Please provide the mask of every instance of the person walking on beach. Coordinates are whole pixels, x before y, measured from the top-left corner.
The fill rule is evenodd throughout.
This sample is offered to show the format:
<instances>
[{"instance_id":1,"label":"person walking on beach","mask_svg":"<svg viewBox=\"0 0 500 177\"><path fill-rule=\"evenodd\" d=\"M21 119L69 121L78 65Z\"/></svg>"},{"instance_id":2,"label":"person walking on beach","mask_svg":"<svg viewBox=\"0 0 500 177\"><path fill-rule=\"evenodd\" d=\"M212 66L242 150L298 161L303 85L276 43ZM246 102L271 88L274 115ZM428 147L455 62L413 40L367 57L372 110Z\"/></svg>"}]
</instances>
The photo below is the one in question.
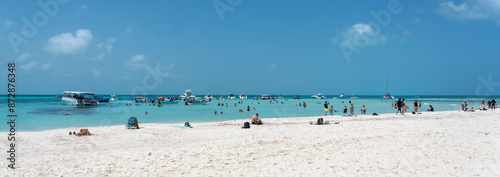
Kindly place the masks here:
<instances>
[{"instance_id":1,"label":"person walking on beach","mask_svg":"<svg viewBox=\"0 0 500 177\"><path fill-rule=\"evenodd\" d=\"M401 106L402 102L400 97L396 104L397 108L397 111L396 116L398 113L402 113L401 110Z\"/></svg>"},{"instance_id":2,"label":"person walking on beach","mask_svg":"<svg viewBox=\"0 0 500 177\"><path fill-rule=\"evenodd\" d=\"M325 117L327 115L328 111L328 106L329 104L326 100L324 104L325 110Z\"/></svg>"},{"instance_id":3,"label":"person walking on beach","mask_svg":"<svg viewBox=\"0 0 500 177\"><path fill-rule=\"evenodd\" d=\"M350 109L351 116L354 116L354 108L353 104L351 104Z\"/></svg>"}]
</instances>

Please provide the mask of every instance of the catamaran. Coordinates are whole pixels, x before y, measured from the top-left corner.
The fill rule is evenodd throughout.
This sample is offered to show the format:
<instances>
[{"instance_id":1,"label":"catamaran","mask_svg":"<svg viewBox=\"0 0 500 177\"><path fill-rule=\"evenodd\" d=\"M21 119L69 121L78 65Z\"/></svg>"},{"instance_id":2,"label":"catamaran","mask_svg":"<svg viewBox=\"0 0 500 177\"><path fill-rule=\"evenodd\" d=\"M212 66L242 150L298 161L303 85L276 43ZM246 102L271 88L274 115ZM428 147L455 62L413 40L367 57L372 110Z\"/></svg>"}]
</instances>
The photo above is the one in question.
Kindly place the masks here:
<instances>
[{"instance_id":1,"label":"catamaran","mask_svg":"<svg viewBox=\"0 0 500 177\"><path fill-rule=\"evenodd\" d=\"M393 97L389 92L388 85L388 77L387 79L387 92L384 96L384 99L394 99L394 95Z\"/></svg>"},{"instance_id":2,"label":"catamaran","mask_svg":"<svg viewBox=\"0 0 500 177\"><path fill-rule=\"evenodd\" d=\"M93 97L96 95L92 92L84 92L68 91L64 91L63 94L62 100L66 105L83 106L95 106L99 105L99 101Z\"/></svg>"}]
</instances>

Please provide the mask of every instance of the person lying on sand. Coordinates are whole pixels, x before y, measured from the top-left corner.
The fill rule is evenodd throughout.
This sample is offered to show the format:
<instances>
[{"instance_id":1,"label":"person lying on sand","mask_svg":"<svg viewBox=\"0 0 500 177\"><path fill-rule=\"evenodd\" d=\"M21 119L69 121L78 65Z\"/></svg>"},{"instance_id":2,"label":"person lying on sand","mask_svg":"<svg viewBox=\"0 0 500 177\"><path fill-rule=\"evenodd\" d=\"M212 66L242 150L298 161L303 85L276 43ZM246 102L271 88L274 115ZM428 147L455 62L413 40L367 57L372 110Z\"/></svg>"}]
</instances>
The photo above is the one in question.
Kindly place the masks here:
<instances>
[{"instance_id":1,"label":"person lying on sand","mask_svg":"<svg viewBox=\"0 0 500 177\"><path fill-rule=\"evenodd\" d=\"M257 112L253 117L252 115L251 122L253 124L263 124L262 120L258 118L259 114Z\"/></svg>"}]
</instances>

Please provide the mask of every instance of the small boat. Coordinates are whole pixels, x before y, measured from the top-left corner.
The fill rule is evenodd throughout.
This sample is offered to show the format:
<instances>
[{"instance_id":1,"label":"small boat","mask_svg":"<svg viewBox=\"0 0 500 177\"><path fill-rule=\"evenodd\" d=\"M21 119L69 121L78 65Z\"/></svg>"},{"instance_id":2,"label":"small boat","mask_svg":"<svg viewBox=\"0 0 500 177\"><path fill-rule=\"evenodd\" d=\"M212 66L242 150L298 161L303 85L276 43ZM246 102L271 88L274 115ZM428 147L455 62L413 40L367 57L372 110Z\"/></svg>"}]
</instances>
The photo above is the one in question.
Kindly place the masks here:
<instances>
[{"instance_id":1,"label":"small boat","mask_svg":"<svg viewBox=\"0 0 500 177\"><path fill-rule=\"evenodd\" d=\"M351 99L358 99L358 97L354 95L351 97L349 98Z\"/></svg>"},{"instance_id":2,"label":"small boat","mask_svg":"<svg viewBox=\"0 0 500 177\"><path fill-rule=\"evenodd\" d=\"M239 98L242 99L247 99L247 97L245 93L240 93Z\"/></svg>"},{"instance_id":3,"label":"small boat","mask_svg":"<svg viewBox=\"0 0 500 177\"><path fill-rule=\"evenodd\" d=\"M101 96L94 96L94 98L98 100L100 102L109 102L109 98L104 98Z\"/></svg>"},{"instance_id":4,"label":"small boat","mask_svg":"<svg viewBox=\"0 0 500 177\"><path fill-rule=\"evenodd\" d=\"M221 96L218 100L223 102L224 101L226 100L225 97L226 96Z\"/></svg>"},{"instance_id":5,"label":"small boat","mask_svg":"<svg viewBox=\"0 0 500 177\"><path fill-rule=\"evenodd\" d=\"M205 99L210 101L210 100L214 99L212 95L213 94L208 93L210 94L204 95L204 97Z\"/></svg>"},{"instance_id":6,"label":"small boat","mask_svg":"<svg viewBox=\"0 0 500 177\"><path fill-rule=\"evenodd\" d=\"M323 99L327 98L320 93L317 94L310 97L312 98L321 99Z\"/></svg>"},{"instance_id":7,"label":"small boat","mask_svg":"<svg viewBox=\"0 0 500 177\"><path fill-rule=\"evenodd\" d=\"M99 105L99 101L93 97L96 95L92 92L84 92L68 91L64 91L63 94L62 100L66 105L81 106L95 106Z\"/></svg>"},{"instance_id":8,"label":"small boat","mask_svg":"<svg viewBox=\"0 0 500 177\"><path fill-rule=\"evenodd\" d=\"M283 95L279 95L278 98L282 99L285 98Z\"/></svg>"},{"instance_id":9,"label":"small boat","mask_svg":"<svg viewBox=\"0 0 500 177\"><path fill-rule=\"evenodd\" d=\"M161 96L160 99L156 99L158 100L158 103L167 104L176 104L181 101L180 100L178 97L174 96L169 96L167 97Z\"/></svg>"},{"instance_id":10,"label":"small boat","mask_svg":"<svg viewBox=\"0 0 500 177\"><path fill-rule=\"evenodd\" d=\"M147 98L146 98L143 96L136 96L138 97L134 98L134 102L139 103L146 103L147 102Z\"/></svg>"},{"instance_id":11,"label":"small boat","mask_svg":"<svg viewBox=\"0 0 500 177\"><path fill-rule=\"evenodd\" d=\"M185 101L185 105L205 105L208 101L204 99L194 97L190 97L189 99Z\"/></svg>"},{"instance_id":12,"label":"small boat","mask_svg":"<svg viewBox=\"0 0 500 177\"><path fill-rule=\"evenodd\" d=\"M111 94L111 98L109 98L110 103L111 102L114 101L118 101L118 98L115 97L117 96L113 94L112 96Z\"/></svg>"},{"instance_id":13,"label":"small boat","mask_svg":"<svg viewBox=\"0 0 500 177\"><path fill-rule=\"evenodd\" d=\"M301 99L300 95L296 95L296 97L295 95L293 99Z\"/></svg>"},{"instance_id":14,"label":"small boat","mask_svg":"<svg viewBox=\"0 0 500 177\"><path fill-rule=\"evenodd\" d=\"M189 97L192 96L192 91L189 89L185 90L185 91L181 96L180 94L180 98L183 100L185 100Z\"/></svg>"},{"instance_id":15,"label":"small boat","mask_svg":"<svg viewBox=\"0 0 500 177\"><path fill-rule=\"evenodd\" d=\"M264 94L261 96L261 100L270 100L271 98L272 97L266 94Z\"/></svg>"},{"instance_id":16,"label":"small boat","mask_svg":"<svg viewBox=\"0 0 500 177\"><path fill-rule=\"evenodd\" d=\"M236 98L234 94L229 94L228 97L228 99L233 100Z\"/></svg>"},{"instance_id":17,"label":"small boat","mask_svg":"<svg viewBox=\"0 0 500 177\"><path fill-rule=\"evenodd\" d=\"M345 99L346 97L343 92L342 92L340 96L339 95L339 99Z\"/></svg>"}]
</instances>

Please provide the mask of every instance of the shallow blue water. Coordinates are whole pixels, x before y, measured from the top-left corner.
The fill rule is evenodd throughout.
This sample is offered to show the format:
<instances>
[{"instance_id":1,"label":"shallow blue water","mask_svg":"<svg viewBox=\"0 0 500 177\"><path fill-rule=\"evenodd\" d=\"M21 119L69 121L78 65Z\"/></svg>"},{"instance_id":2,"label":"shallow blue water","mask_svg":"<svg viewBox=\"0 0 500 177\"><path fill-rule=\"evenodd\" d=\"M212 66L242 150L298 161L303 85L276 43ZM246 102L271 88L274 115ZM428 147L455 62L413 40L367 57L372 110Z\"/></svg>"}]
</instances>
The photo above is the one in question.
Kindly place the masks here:
<instances>
[{"instance_id":1,"label":"shallow blue water","mask_svg":"<svg viewBox=\"0 0 500 177\"><path fill-rule=\"evenodd\" d=\"M277 99L278 103L267 100L252 100L256 95L249 95L241 104L239 99L225 101L223 106L218 106L219 101L213 100L205 105L186 105L182 103L170 105L164 104L162 108L143 103L137 106L126 106L127 103L133 103L134 96L118 96L119 102L102 103L98 106L92 107L77 107L64 105L60 98L56 98L52 95L25 95L16 97L16 127L16 131L36 131L61 128L96 126L124 125L128 117L133 116L138 117L139 123L181 123L186 121L195 122L203 122L222 121L238 119L250 119L253 114L258 113L260 118L300 117L311 116L324 116L324 101L328 101L338 111L333 115L343 115L342 111L344 106L350 107L349 101L353 102L355 109L355 114L359 114L363 104L368 108L367 114L378 113L395 113L396 111L391 105L391 100L381 99L383 96L361 96L357 99L330 99L334 96L327 96L328 99L311 99L309 94L300 97L308 99L293 99L293 96L285 96L285 99ZM499 100L499 96L480 97L466 96L415 96L399 96L406 99L406 103L410 106L409 112L413 111L413 102L417 100L422 102L421 111L427 110L432 104L436 111L460 110L460 104L466 100L470 107L479 107L482 100L489 100L493 98ZM7 105L7 98L4 94L0 100L0 111L4 116L4 122L8 121L9 109ZM9 130L8 124L3 123L0 127L0 132L5 132ZM246 111L248 105L252 109L246 113L238 113L239 108ZM306 108L297 105L304 102L308 104ZM147 96L152 100L156 96ZM255 107L256 111L251 110ZM214 115L215 110L218 114Z\"/></svg>"}]
</instances>

